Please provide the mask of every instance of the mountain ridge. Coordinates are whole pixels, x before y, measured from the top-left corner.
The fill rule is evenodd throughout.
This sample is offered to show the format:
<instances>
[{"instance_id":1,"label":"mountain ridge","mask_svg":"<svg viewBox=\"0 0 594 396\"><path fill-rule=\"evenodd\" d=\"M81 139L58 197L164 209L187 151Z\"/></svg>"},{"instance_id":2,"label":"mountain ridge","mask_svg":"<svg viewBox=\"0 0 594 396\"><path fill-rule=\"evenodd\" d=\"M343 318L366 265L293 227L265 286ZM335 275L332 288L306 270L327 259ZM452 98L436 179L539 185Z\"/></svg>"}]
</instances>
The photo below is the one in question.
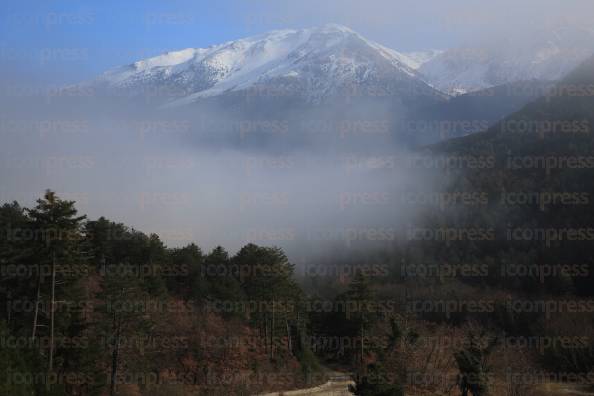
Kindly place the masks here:
<instances>
[{"instance_id":1,"label":"mountain ridge","mask_svg":"<svg viewBox=\"0 0 594 396\"><path fill-rule=\"evenodd\" d=\"M594 30L565 27L550 31L540 31L520 42L510 39L499 39L495 41L449 49L439 54L421 65L418 71L433 86L445 93L457 95L523 80L542 80L557 81L564 77L594 53Z\"/></svg>"},{"instance_id":2,"label":"mountain ridge","mask_svg":"<svg viewBox=\"0 0 594 396\"><path fill-rule=\"evenodd\" d=\"M369 40L343 25L329 24L321 27L296 30L292 29L277 30L204 48L190 48L166 53L107 71L91 83L108 89L125 90L141 92L147 88L174 88L180 91L180 97L167 103L174 106L192 103L200 99L243 90L270 83L287 87L291 93L299 89L308 102L317 103L354 86L380 83L383 87L389 81L407 82L431 91L430 86L423 81L416 71L427 57L418 53L411 57Z\"/></svg>"},{"instance_id":3,"label":"mountain ridge","mask_svg":"<svg viewBox=\"0 0 594 396\"><path fill-rule=\"evenodd\" d=\"M589 38L594 38L593 31L562 31L540 36L522 44L510 42L501 50L501 45L489 46L462 47L443 50L400 52L368 39L348 27L337 24L327 24L322 26L302 29L279 29L202 48L188 48L168 52L108 70L87 84L107 90L125 91L132 96L155 90L175 92L166 105L173 106L189 104L204 98L250 89L271 89L274 85L291 94L303 96L308 103L319 103L329 98L343 95L349 88L372 82L383 87L394 81L415 80L409 84L418 87L426 84L425 91L435 90L444 95L455 96L518 81L537 80L555 81L560 79L594 52Z\"/></svg>"}]
</instances>

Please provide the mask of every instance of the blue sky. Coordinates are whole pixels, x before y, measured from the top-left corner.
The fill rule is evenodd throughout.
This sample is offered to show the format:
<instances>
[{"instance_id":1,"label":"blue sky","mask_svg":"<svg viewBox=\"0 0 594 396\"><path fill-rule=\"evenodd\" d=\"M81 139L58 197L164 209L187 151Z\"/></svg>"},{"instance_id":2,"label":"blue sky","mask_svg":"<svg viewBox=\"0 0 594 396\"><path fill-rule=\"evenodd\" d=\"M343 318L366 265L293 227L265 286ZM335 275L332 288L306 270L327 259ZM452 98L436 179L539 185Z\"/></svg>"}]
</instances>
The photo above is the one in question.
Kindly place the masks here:
<instances>
[{"instance_id":1,"label":"blue sky","mask_svg":"<svg viewBox=\"0 0 594 396\"><path fill-rule=\"evenodd\" d=\"M18 1L3 1L0 7L1 18L0 29L0 53L2 61L34 73L44 71L55 78L75 78L91 76L105 69L173 49L204 46L240 37L246 33L246 27L232 19L238 15L239 2L229 1L217 1L206 7L199 7L198 2L184 1L129 0L123 1L41 1L22 0Z\"/></svg>"},{"instance_id":2,"label":"blue sky","mask_svg":"<svg viewBox=\"0 0 594 396\"><path fill-rule=\"evenodd\" d=\"M561 16L560 5L573 17L583 14L568 6L588 7L588 1L570 0L563 2L548 0L518 2L507 0L492 2L477 0L276 0L75 0L2 0L0 7L0 64L7 74L31 75L45 82L74 82L91 77L111 67L125 64L170 50L192 47L202 47L274 29L287 27L296 28L320 25L331 22L345 24L367 37L398 50L407 51L457 46L481 34L498 34L502 32L521 31L525 27L546 22L553 16ZM588 8L586 15L594 16Z\"/></svg>"}]
</instances>

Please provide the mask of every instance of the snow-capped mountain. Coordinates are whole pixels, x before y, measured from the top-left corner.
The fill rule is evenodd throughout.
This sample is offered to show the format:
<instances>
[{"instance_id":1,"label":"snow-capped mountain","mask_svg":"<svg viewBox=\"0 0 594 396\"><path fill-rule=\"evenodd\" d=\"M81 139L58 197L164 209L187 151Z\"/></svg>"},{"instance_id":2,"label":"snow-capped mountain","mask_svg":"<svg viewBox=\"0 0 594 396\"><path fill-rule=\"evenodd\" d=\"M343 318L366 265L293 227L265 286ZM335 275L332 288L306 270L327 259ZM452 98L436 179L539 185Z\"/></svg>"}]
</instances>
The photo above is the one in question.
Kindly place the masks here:
<instances>
[{"instance_id":1,"label":"snow-capped mountain","mask_svg":"<svg viewBox=\"0 0 594 396\"><path fill-rule=\"evenodd\" d=\"M581 31L562 29L545 32L521 43L497 41L488 45L452 49L443 51L435 50L402 53L367 39L345 26L330 24L324 26L298 30L278 30L205 48L190 48L167 53L108 71L91 82L96 88L122 92L127 96L143 95L160 96L168 107L196 102L202 99L232 95L253 94L272 97L284 96L302 99L308 103L330 102L336 98L359 96L387 97L405 102L423 97L442 98L520 81L539 80L555 81L561 78L594 52L594 30Z\"/></svg>"},{"instance_id":2,"label":"snow-capped mountain","mask_svg":"<svg viewBox=\"0 0 594 396\"><path fill-rule=\"evenodd\" d=\"M498 40L492 43L478 46L450 49L426 61L417 70L428 83L445 93L456 95L519 81L538 80L556 81L562 78L594 53L594 30L564 28L552 30L542 31L532 37L524 37L521 43L513 40L504 41Z\"/></svg>"},{"instance_id":3,"label":"snow-capped mountain","mask_svg":"<svg viewBox=\"0 0 594 396\"><path fill-rule=\"evenodd\" d=\"M332 24L321 27L298 30L279 30L204 48L192 48L167 53L108 71L92 82L96 86L112 90L122 90L131 95L155 92L169 96L167 101L170 106L192 103L204 98L241 93L247 91L270 93L300 97L311 103L319 103L334 97L348 95L382 95L407 100L406 96L423 95L443 96L420 79L416 70L425 62L432 58L431 54L403 54L366 39L350 29L341 25Z\"/></svg>"}]
</instances>

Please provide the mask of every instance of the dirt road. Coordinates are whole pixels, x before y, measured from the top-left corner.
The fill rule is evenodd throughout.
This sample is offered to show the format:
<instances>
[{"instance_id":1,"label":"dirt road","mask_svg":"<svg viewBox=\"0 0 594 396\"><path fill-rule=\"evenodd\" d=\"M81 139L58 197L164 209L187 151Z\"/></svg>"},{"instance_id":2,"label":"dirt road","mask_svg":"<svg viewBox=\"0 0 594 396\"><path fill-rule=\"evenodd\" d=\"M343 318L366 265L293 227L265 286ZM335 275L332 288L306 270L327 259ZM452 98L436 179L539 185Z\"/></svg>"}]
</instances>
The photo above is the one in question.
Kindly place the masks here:
<instances>
[{"instance_id":1,"label":"dirt road","mask_svg":"<svg viewBox=\"0 0 594 396\"><path fill-rule=\"evenodd\" d=\"M349 390L349 385L354 384L349 375L344 373L336 372L328 372L329 381L322 385L311 388L289 391L268 393L260 396L300 396L304 395L321 396L350 396L354 395Z\"/></svg>"},{"instance_id":2,"label":"dirt road","mask_svg":"<svg viewBox=\"0 0 594 396\"><path fill-rule=\"evenodd\" d=\"M594 396L594 392L593 392L591 387L587 386L583 386L571 384L550 383L541 385L537 390L536 395L541 396Z\"/></svg>"}]
</instances>

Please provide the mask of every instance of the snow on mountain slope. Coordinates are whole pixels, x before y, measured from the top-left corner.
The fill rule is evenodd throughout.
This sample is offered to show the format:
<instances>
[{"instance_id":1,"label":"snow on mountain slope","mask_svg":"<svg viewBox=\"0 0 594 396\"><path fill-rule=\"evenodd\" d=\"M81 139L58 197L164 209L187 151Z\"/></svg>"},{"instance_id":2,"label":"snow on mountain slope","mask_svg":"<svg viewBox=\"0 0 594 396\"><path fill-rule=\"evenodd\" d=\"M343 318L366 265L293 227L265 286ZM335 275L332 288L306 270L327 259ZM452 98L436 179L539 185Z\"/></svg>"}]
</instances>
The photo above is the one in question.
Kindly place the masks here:
<instances>
[{"instance_id":1,"label":"snow on mountain slope","mask_svg":"<svg viewBox=\"0 0 594 396\"><path fill-rule=\"evenodd\" d=\"M566 28L539 32L532 37L523 38L522 43L515 40L503 41L499 40L488 45L460 48L448 50L423 63L418 70L430 84L443 92L455 95L519 81L538 80L547 80L552 81L560 79L594 53L594 31L590 29L573 29Z\"/></svg>"},{"instance_id":2,"label":"snow on mountain slope","mask_svg":"<svg viewBox=\"0 0 594 396\"><path fill-rule=\"evenodd\" d=\"M247 90L274 91L301 97L312 104L354 92L369 91L403 99L408 95L456 95L520 81L537 80L558 80L594 52L594 29L565 29L547 30L519 42L512 40L506 42L499 40L488 45L452 49L444 51L434 50L402 53L366 39L346 26L331 24L320 27L297 30L290 29L274 31L205 48L191 48L167 53L108 71L90 83L101 89L116 90L131 96L148 94L162 97L171 106L187 104L204 98L241 93Z\"/></svg>"},{"instance_id":3,"label":"snow on mountain slope","mask_svg":"<svg viewBox=\"0 0 594 396\"><path fill-rule=\"evenodd\" d=\"M408 58L408 62L409 66L415 70L417 70L425 64L444 52L443 50L434 50L421 51L416 51L403 54Z\"/></svg>"},{"instance_id":4,"label":"snow on mountain slope","mask_svg":"<svg viewBox=\"0 0 594 396\"><path fill-rule=\"evenodd\" d=\"M171 52L108 71L92 82L107 89L121 89L132 95L141 94L149 90L166 90L173 93L169 105L187 104L200 99L259 87L275 85L289 91L304 96L308 102L318 102L343 90L367 84L401 84L405 82L432 90L419 79L415 70L419 67L419 59L402 54L366 39L350 29L340 25L330 24L322 27L298 30L280 30L204 48L192 48Z\"/></svg>"}]
</instances>

